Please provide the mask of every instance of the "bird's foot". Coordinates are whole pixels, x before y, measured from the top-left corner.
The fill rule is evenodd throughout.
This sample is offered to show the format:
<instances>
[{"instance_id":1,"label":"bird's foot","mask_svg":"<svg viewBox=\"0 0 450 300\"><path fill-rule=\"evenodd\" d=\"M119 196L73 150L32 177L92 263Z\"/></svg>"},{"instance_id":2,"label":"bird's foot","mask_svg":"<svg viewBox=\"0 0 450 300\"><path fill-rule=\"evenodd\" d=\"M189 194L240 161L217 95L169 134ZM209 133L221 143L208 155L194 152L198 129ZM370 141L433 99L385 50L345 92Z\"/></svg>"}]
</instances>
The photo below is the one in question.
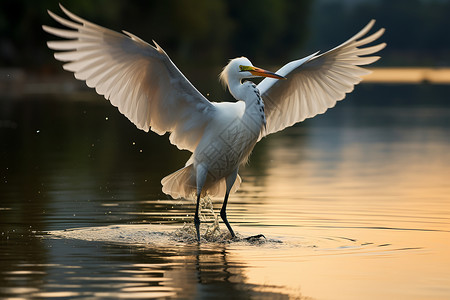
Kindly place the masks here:
<instances>
[{"instance_id":1,"label":"bird's foot","mask_svg":"<svg viewBox=\"0 0 450 300\"><path fill-rule=\"evenodd\" d=\"M259 242L263 240L261 239L267 240L265 236L262 234L257 234L259 235L250 236L243 239L249 242Z\"/></svg>"}]
</instances>

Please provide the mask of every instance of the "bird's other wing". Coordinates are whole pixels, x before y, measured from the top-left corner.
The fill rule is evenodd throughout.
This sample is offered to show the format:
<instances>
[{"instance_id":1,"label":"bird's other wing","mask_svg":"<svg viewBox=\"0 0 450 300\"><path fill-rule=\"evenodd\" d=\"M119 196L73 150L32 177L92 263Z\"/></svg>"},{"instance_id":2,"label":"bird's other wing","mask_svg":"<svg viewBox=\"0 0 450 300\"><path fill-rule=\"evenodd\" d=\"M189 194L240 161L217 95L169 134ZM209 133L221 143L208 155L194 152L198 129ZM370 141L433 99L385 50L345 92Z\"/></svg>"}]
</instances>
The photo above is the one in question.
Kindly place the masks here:
<instances>
[{"instance_id":1,"label":"bird's other wing","mask_svg":"<svg viewBox=\"0 0 450 300\"><path fill-rule=\"evenodd\" d=\"M97 25L80 18L61 6L62 11L72 20L64 19L49 11L50 17L70 29L60 29L43 25L44 30L49 33L68 40L48 41L48 47L54 50L61 51L54 54L56 59L67 63L62 67L66 70L72 71L77 79L85 81L88 86L94 88L98 94L102 95L114 105L123 114L140 129L146 131L151 130L161 135L170 131L170 141L180 149L186 149L193 152L201 137L205 127L214 114L215 108L185 77L178 69L163 50L155 42L155 47L147 43L134 35L124 31L125 35Z\"/></svg>"},{"instance_id":2,"label":"bird's other wing","mask_svg":"<svg viewBox=\"0 0 450 300\"><path fill-rule=\"evenodd\" d=\"M356 84L360 82L362 76L371 72L358 66L370 64L378 60L379 56L368 56L383 49L387 44L383 43L368 47L363 47L379 38L384 32L383 28L369 36L364 37L376 22L372 19L360 32L334 49L319 55L315 53L302 59L290 62L275 73L285 76L288 80L278 80L266 77L258 86L265 104L265 111L267 123L266 128L261 134L260 139L267 135L281 130L296 123L323 113L329 108L335 106L336 102L345 98L345 94L351 92Z\"/></svg>"}]
</instances>

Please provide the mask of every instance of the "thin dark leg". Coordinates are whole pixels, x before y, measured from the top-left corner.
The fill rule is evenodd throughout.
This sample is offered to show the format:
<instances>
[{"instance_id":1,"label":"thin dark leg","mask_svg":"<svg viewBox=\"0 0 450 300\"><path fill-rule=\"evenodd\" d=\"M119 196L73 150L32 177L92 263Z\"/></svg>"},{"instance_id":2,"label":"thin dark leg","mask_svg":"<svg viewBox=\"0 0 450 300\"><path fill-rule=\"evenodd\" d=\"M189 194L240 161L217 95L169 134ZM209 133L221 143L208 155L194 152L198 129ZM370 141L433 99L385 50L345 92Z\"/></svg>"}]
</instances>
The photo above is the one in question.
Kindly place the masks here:
<instances>
[{"instance_id":1,"label":"thin dark leg","mask_svg":"<svg viewBox=\"0 0 450 300\"><path fill-rule=\"evenodd\" d=\"M200 225L199 212L200 194L199 192L197 198L196 209L194 219L195 228L196 228L198 242L200 242Z\"/></svg>"},{"instance_id":2,"label":"thin dark leg","mask_svg":"<svg viewBox=\"0 0 450 300\"><path fill-rule=\"evenodd\" d=\"M227 227L230 232L230 233L233 239L235 236L235 234L232 228L227 219L226 210L226 208L228 200L229 193L228 191L225 195L224 201L221 210L220 214L223 221Z\"/></svg>"},{"instance_id":3,"label":"thin dark leg","mask_svg":"<svg viewBox=\"0 0 450 300\"><path fill-rule=\"evenodd\" d=\"M199 212L199 208L201 193L204 184L207 176L207 168L203 165L201 164L197 166L196 175L197 193L196 212L195 210L194 222L196 229L198 242L200 243L200 225Z\"/></svg>"}]
</instances>

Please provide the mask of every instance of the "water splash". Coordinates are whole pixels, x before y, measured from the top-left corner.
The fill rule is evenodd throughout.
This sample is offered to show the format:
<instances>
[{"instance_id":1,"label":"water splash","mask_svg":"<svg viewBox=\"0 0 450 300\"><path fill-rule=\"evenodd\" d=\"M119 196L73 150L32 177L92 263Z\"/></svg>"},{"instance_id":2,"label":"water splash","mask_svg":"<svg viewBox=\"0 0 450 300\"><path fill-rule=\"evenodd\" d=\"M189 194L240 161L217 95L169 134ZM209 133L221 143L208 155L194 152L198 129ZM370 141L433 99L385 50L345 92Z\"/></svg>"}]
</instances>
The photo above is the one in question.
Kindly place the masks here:
<instances>
[{"instance_id":1,"label":"water splash","mask_svg":"<svg viewBox=\"0 0 450 300\"><path fill-rule=\"evenodd\" d=\"M154 224L146 225L116 225L95 227L77 228L47 232L47 235L64 238L69 238L93 241L105 241L132 244L170 244L176 242L186 244L197 243L197 235L195 226L193 222L190 223L184 223L182 227L174 230L171 226L158 225ZM267 239L261 234L249 237L245 237L238 233L232 238L230 232L226 229L222 231L219 224L219 216L215 214L212 200L208 196L201 199L199 206L200 230L201 243L242 243L256 245L260 245L268 243L282 243L279 240Z\"/></svg>"},{"instance_id":2,"label":"water splash","mask_svg":"<svg viewBox=\"0 0 450 300\"><path fill-rule=\"evenodd\" d=\"M210 242L223 242L231 240L231 235L228 231L224 232L220 231L219 220L219 216L215 214L213 205L212 201L210 197L207 196L200 199L199 208L199 217L201 222L200 229L200 233L201 239ZM193 223L184 223L183 227L180 228L169 234L178 241L183 242L197 242L196 231L195 227Z\"/></svg>"}]
</instances>

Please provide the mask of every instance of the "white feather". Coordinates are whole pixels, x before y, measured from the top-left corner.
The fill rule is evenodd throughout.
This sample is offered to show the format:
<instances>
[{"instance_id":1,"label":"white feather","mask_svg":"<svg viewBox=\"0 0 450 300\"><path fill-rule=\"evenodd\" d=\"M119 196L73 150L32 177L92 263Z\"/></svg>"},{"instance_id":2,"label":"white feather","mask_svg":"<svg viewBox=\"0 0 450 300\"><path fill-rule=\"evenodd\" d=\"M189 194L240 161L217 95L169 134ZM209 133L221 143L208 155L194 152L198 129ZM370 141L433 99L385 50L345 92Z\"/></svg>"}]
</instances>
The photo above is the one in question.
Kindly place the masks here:
<instances>
[{"instance_id":1,"label":"white feather","mask_svg":"<svg viewBox=\"0 0 450 300\"><path fill-rule=\"evenodd\" d=\"M150 45L139 38L127 32L126 35L107 29L87 21L73 14L61 6L62 11L72 20L67 20L50 12L49 13L55 20L70 29L60 29L47 26L43 26L44 30L53 35L68 39L68 41L48 41L49 48L63 52L55 52L55 58L66 63L64 69L73 72L77 79L86 81L88 86L96 89L97 93L103 95L139 128L145 131L152 130L159 134L171 132L170 141L180 149L186 149L193 152L202 137L205 127L214 115L215 107L204 97L194 87L175 66L165 52L155 42L156 48Z\"/></svg>"},{"instance_id":2,"label":"white feather","mask_svg":"<svg viewBox=\"0 0 450 300\"><path fill-rule=\"evenodd\" d=\"M285 76L288 80L277 80L270 78L265 78L258 86L264 101L267 124L265 129L259 138L278 131L321 113L334 106L336 102L345 98L345 94L351 92L356 84L361 81L361 77L371 72L358 66L372 63L380 58L376 56L363 57L360 55L369 55L379 51L385 47L385 43L363 48L358 48L366 45L376 40L385 32L383 28L373 34L360 40L372 27L376 21L371 20L359 33L337 47L322 54L315 53L302 59L288 63L275 73Z\"/></svg>"},{"instance_id":3,"label":"white feather","mask_svg":"<svg viewBox=\"0 0 450 300\"><path fill-rule=\"evenodd\" d=\"M73 72L76 78L84 81L113 104L140 129L146 131L150 129L158 134L170 133L169 140L180 149L187 149L194 153L183 168L162 179L163 191L175 198L192 196L197 192L197 203L196 216L198 216L198 204L201 195L223 196L236 191L241 182L238 172L239 166L245 163L258 140L267 135L324 112L346 96L368 71L358 66L372 63L380 57L370 55L382 49L385 43L360 49L383 35L384 28L364 38L374 23L374 19L357 34L339 46L323 54L315 53L302 59L291 62L282 67L276 74L254 67L247 58L242 57L231 60L221 73L220 79L238 101L234 103L212 103L202 96L177 68L159 45L152 46L129 32L118 33L87 21L73 14L60 5L62 10L71 20L64 19L49 11L50 16L68 29L62 29L43 26L44 31L67 40L47 42L48 47L56 51L55 59L65 62L64 69ZM261 76L269 76L258 85L242 80ZM224 214L226 207L225 200L221 215L231 234L235 235ZM199 221L197 217L196 228L199 241Z\"/></svg>"}]
</instances>

